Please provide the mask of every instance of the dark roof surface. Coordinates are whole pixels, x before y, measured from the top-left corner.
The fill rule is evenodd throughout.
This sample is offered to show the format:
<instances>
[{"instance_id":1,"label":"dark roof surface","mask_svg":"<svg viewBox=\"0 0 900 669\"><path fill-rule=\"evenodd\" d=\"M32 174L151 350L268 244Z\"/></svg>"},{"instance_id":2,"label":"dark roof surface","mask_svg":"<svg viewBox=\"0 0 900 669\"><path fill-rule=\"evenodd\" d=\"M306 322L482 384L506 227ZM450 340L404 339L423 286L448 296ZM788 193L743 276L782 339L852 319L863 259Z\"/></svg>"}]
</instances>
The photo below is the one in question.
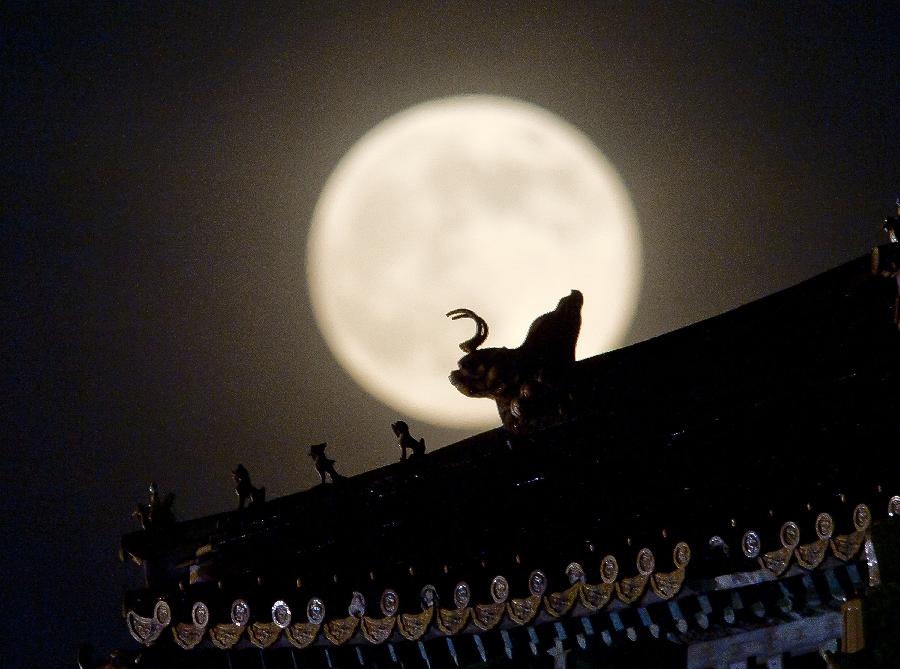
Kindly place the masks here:
<instances>
[{"instance_id":1,"label":"dark roof surface","mask_svg":"<svg viewBox=\"0 0 900 669\"><path fill-rule=\"evenodd\" d=\"M400 463L265 503L262 507L183 522L164 532L142 531L123 537L123 553L147 565L148 589L129 595L126 606L149 616L156 600L210 603L211 623L227 622L230 602L239 595L265 620L275 599L289 601L296 621L312 597L323 601L329 619L343 617L355 591L365 596L372 617L386 588L398 593L401 611L418 612L421 588L433 584L443 606L452 608L457 583L468 583L472 602L493 602L494 576L504 575L512 597L529 597L529 574L542 569L548 592L564 593L572 584L571 562L577 563L588 583L602 583L601 559L609 554L616 558L620 581L640 574L640 548L652 550L655 574L675 574L682 567L672 552L681 541L690 548L690 579L759 570L758 557L747 557L740 545L746 531L755 530L763 553L783 548L782 523L794 521L800 536L786 555L790 565L796 546L816 543L818 514L831 514L834 535L848 537L858 530L854 507L865 502L877 519L886 515L890 496L900 494L900 335L892 321L895 283L873 275L866 256L775 295L655 339L577 363L573 392L578 410L573 420L522 438L496 429L430 453L418 462Z\"/></svg>"}]
</instances>

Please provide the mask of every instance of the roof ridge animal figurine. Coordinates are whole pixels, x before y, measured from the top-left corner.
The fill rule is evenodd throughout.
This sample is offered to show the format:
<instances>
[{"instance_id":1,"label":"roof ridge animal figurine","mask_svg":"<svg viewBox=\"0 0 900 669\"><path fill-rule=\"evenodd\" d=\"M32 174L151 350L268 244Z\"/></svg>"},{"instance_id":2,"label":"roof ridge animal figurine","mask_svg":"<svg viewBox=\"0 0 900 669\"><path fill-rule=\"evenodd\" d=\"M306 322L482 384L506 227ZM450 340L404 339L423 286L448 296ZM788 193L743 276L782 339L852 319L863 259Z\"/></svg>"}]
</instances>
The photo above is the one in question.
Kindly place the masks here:
<instances>
[{"instance_id":1,"label":"roof ridge animal figurine","mask_svg":"<svg viewBox=\"0 0 900 669\"><path fill-rule=\"evenodd\" d=\"M168 493L164 499L160 500L157 483L152 481L149 485L149 504L137 504L132 516L138 518L143 529L147 530L163 528L175 524L175 518L172 508L175 497L174 493Z\"/></svg>"},{"instance_id":2,"label":"roof ridge animal figurine","mask_svg":"<svg viewBox=\"0 0 900 669\"><path fill-rule=\"evenodd\" d=\"M478 348L486 340L489 331L486 321L470 309L460 308L448 312L447 316L452 319L470 318L476 322L476 332L473 337L461 343L460 348L467 354L458 361L458 369L450 373L450 382L463 394L470 397L484 397L494 399L504 426L513 433L521 434L558 422L564 417L569 401L569 373L575 362L575 349L580 329L583 297L580 291L572 290L570 294L560 299L555 309L536 318L530 327L524 342L517 348Z\"/></svg>"},{"instance_id":3,"label":"roof ridge animal figurine","mask_svg":"<svg viewBox=\"0 0 900 669\"><path fill-rule=\"evenodd\" d=\"M410 435L410 429L408 425L405 421L399 420L390 425L394 433L398 438L398 445L401 449L401 461L416 460L425 455L426 448L424 437L417 440ZM409 456L406 451L410 451Z\"/></svg>"},{"instance_id":4,"label":"roof ridge animal figurine","mask_svg":"<svg viewBox=\"0 0 900 669\"><path fill-rule=\"evenodd\" d=\"M321 479L322 484L326 484L326 473L330 479L331 483L335 483L346 478L335 471L334 466L335 460L329 458L325 455L326 441L319 444L310 445L309 450L309 455L314 461L314 466Z\"/></svg>"},{"instance_id":5,"label":"roof ridge animal figurine","mask_svg":"<svg viewBox=\"0 0 900 669\"><path fill-rule=\"evenodd\" d=\"M253 487L249 472L242 464L238 464L236 468L231 472L236 485L235 491L239 499L239 504L238 509L244 509L246 504L247 508L257 505L262 505L265 501L265 487Z\"/></svg>"}]
</instances>

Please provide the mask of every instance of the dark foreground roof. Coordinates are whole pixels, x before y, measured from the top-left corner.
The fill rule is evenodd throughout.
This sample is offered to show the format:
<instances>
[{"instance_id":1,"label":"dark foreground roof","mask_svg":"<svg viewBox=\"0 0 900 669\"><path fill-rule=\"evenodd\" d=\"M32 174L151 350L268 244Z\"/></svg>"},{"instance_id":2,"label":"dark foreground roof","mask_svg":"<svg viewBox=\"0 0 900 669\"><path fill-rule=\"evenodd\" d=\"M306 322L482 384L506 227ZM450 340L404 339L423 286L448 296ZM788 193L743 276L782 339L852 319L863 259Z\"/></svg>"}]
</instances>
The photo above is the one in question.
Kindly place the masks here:
<instances>
[{"instance_id":1,"label":"dark foreground roof","mask_svg":"<svg viewBox=\"0 0 900 669\"><path fill-rule=\"evenodd\" d=\"M549 634L555 639L588 639L592 617L602 612L608 634L686 635L674 610L709 611L737 610L731 597L755 599L766 612L792 590L812 609L869 579L864 552L870 524L900 510L900 337L892 321L896 284L872 275L867 256L762 300L647 342L579 362L573 393L577 407L573 420L522 438L497 429L443 448L417 462L398 463L340 482L267 502L262 507L183 522L164 532L142 531L123 537L123 554L146 566L147 588L126 596L127 624L137 640L162 652L176 648L309 647L379 646L390 657L409 652L428 658L423 642L486 659L485 643L501 644L510 657L514 635ZM475 635L459 648L446 639ZM344 665L326 653L326 666ZM362 664L362 651L347 651Z\"/></svg>"}]
</instances>

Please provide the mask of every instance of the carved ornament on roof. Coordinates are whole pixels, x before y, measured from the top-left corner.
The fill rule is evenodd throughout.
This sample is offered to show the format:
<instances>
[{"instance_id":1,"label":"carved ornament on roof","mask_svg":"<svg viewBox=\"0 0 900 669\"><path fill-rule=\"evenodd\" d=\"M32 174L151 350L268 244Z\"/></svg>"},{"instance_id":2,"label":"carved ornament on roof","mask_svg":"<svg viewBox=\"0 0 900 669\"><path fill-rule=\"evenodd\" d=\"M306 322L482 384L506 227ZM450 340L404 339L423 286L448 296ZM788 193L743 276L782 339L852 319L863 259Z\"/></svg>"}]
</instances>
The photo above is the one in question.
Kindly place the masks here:
<instances>
[{"instance_id":1,"label":"carved ornament on roof","mask_svg":"<svg viewBox=\"0 0 900 669\"><path fill-rule=\"evenodd\" d=\"M273 605L271 610L272 618L272 622L282 629L290 625L292 616L292 613L287 603L282 600L278 600Z\"/></svg>"},{"instance_id":2,"label":"carved ornament on roof","mask_svg":"<svg viewBox=\"0 0 900 669\"><path fill-rule=\"evenodd\" d=\"M346 478L335 471L334 465L336 461L327 457L324 453L328 443L323 442L318 444L310 445L308 455L313 460L315 469L320 478L322 484L326 484L326 476L330 479L331 483L338 483Z\"/></svg>"},{"instance_id":3,"label":"carved ornament on roof","mask_svg":"<svg viewBox=\"0 0 900 669\"><path fill-rule=\"evenodd\" d=\"M396 615L399 607L399 597L395 590L388 589L383 592L380 602L380 608L383 616L387 617Z\"/></svg>"},{"instance_id":4,"label":"carved ornament on roof","mask_svg":"<svg viewBox=\"0 0 900 669\"><path fill-rule=\"evenodd\" d=\"M471 611L469 608L461 607L454 609L447 609L438 607L437 611L436 620L438 629L445 635L452 635L457 633L464 629L468 622Z\"/></svg>"},{"instance_id":5,"label":"carved ornament on roof","mask_svg":"<svg viewBox=\"0 0 900 669\"><path fill-rule=\"evenodd\" d=\"M478 604L472 610L472 620L479 629L484 630L489 630L495 627L501 621L506 610L506 604L495 602L488 604Z\"/></svg>"},{"instance_id":6,"label":"carved ornament on roof","mask_svg":"<svg viewBox=\"0 0 900 669\"><path fill-rule=\"evenodd\" d=\"M683 541L677 544L673 550L673 562L676 568L685 568L690 561L691 557L691 552L689 544Z\"/></svg>"},{"instance_id":7,"label":"carved ornament on roof","mask_svg":"<svg viewBox=\"0 0 900 669\"><path fill-rule=\"evenodd\" d=\"M265 501L265 487L255 487L252 483L249 472L242 464L238 464L236 468L232 471L232 477L235 483L235 493L238 497L239 501L238 509L243 509L247 506L262 505Z\"/></svg>"},{"instance_id":8,"label":"carved ornament on roof","mask_svg":"<svg viewBox=\"0 0 900 669\"><path fill-rule=\"evenodd\" d=\"M262 623L251 623L247 629L248 637L253 645L261 649L269 648L277 639L281 635L282 627L277 624L272 622Z\"/></svg>"},{"instance_id":9,"label":"carved ornament on roof","mask_svg":"<svg viewBox=\"0 0 900 669\"><path fill-rule=\"evenodd\" d=\"M575 361L575 348L581 324L582 293L573 289L570 294L560 299L554 310L539 317L533 322L522 345L514 350L505 347L478 349L488 337L488 327L485 320L469 309L461 308L446 313L451 319L470 318L476 322L476 333L472 338L461 343L460 348L467 354L458 361L458 369L450 373L450 381L461 393L469 397L491 398L496 402L500 418L507 429L520 434L559 422L565 413L569 397L566 378Z\"/></svg>"},{"instance_id":10,"label":"carved ornament on roof","mask_svg":"<svg viewBox=\"0 0 900 669\"><path fill-rule=\"evenodd\" d=\"M821 539L829 539L832 537L834 529L834 521L830 514L826 513L819 513L816 519L815 524L817 536Z\"/></svg>"},{"instance_id":11,"label":"carved ornament on roof","mask_svg":"<svg viewBox=\"0 0 900 669\"><path fill-rule=\"evenodd\" d=\"M577 562L572 562L567 566L565 571L570 585L573 585L577 583L585 583L586 577L583 567Z\"/></svg>"},{"instance_id":12,"label":"carved ornament on roof","mask_svg":"<svg viewBox=\"0 0 900 669\"><path fill-rule=\"evenodd\" d=\"M598 584L582 584L579 593L579 598L582 605L590 611L597 611L605 607L609 602L615 590L615 586L613 582L605 582Z\"/></svg>"},{"instance_id":13,"label":"carved ornament on roof","mask_svg":"<svg viewBox=\"0 0 900 669\"><path fill-rule=\"evenodd\" d=\"M888 507L888 517L894 517L900 515L900 496L894 496L889 500Z\"/></svg>"},{"instance_id":14,"label":"carved ornament on roof","mask_svg":"<svg viewBox=\"0 0 900 669\"><path fill-rule=\"evenodd\" d=\"M285 628L285 635L290 643L295 647L300 649L305 648L312 644L318 636L321 626L320 624L306 623L296 623Z\"/></svg>"},{"instance_id":15,"label":"carved ornament on roof","mask_svg":"<svg viewBox=\"0 0 900 669\"><path fill-rule=\"evenodd\" d=\"M316 625L321 625L324 620L325 614L325 605L321 599L315 597L310 599L307 605L306 612L309 623Z\"/></svg>"},{"instance_id":16,"label":"carved ornament on roof","mask_svg":"<svg viewBox=\"0 0 900 669\"><path fill-rule=\"evenodd\" d=\"M192 606L191 613L191 623L179 623L171 627L175 641L179 646L187 650L192 648L199 644L206 632L209 619L209 610L206 604L202 602L197 602Z\"/></svg>"},{"instance_id":17,"label":"carved ornament on roof","mask_svg":"<svg viewBox=\"0 0 900 669\"><path fill-rule=\"evenodd\" d=\"M355 591L352 594L350 603L347 610L349 616L356 618L360 618L364 615L366 607L366 601L364 596L361 592Z\"/></svg>"},{"instance_id":18,"label":"carved ornament on roof","mask_svg":"<svg viewBox=\"0 0 900 669\"><path fill-rule=\"evenodd\" d=\"M167 494L165 498L160 499L157 482L150 482L149 487L149 499L148 504L137 504L132 515L140 521L142 529L149 530L157 530L169 528L175 524L175 518L172 508L175 497L172 493Z\"/></svg>"},{"instance_id":19,"label":"carved ornament on roof","mask_svg":"<svg viewBox=\"0 0 900 669\"><path fill-rule=\"evenodd\" d=\"M623 578L616 583L616 593L620 601L626 604L631 604L638 600L643 594L646 588L649 578L647 575L639 574L635 576Z\"/></svg>"},{"instance_id":20,"label":"carved ornament on roof","mask_svg":"<svg viewBox=\"0 0 900 669\"><path fill-rule=\"evenodd\" d=\"M833 554L839 559L846 562L854 558L859 552L865 541L869 526L871 522L871 513L868 507L864 504L860 504L855 507L853 513L853 522L856 530L846 535L839 535L832 538L831 545Z\"/></svg>"},{"instance_id":21,"label":"carved ornament on roof","mask_svg":"<svg viewBox=\"0 0 900 669\"><path fill-rule=\"evenodd\" d=\"M759 558L760 565L776 576L782 575L787 569L794 551L799 543L800 531L798 525L792 521L788 521L782 525L779 535L782 547L776 550L762 554Z\"/></svg>"},{"instance_id":22,"label":"carved ornament on roof","mask_svg":"<svg viewBox=\"0 0 900 669\"><path fill-rule=\"evenodd\" d=\"M547 579L545 574L540 570L535 570L530 574L528 584L531 595L536 596L543 595L547 587Z\"/></svg>"},{"instance_id":23,"label":"carved ornament on roof","mask_svg":"<svg viewBox=\"0 0 900 669\"><path fill-rule=\"evenodd\" d=\"M871 512L868 506L864 504L858 504L853 511L853 521L856 531L866 531L870 526L872 517Z\"/></svg>"},{"instance_id":24,"label":"carved ornament on roof","mask_svg":"<svg viewBox=\"0 0 900 669\"><path fill-rule=\"evenodd\" d=\"M163 630L171 623L172 615L170 606L163 599L155 603L152 617L141 616L133 611L127 611L126 620L129 631L134 639L145 646L151 646L159 637Z\"/></svg>"},{"instance_id":25,"label":"carved ornament on roof","mask_svg":"<svg viewBox=\"0 0 900 669\"><path fill-rule=\"evenodd\" d=\"M417 614L400 614L397 621L397 628L400 633L406 640L415 641L422 637L427 630L433 619L434 615L434 608L430 607Z\"/></svg>"},{"instance_id":26,"label":"carved ornament on roof","mask_svg":"<svg viewBox=\"0 0 900 669\"><path fill-rule=\"evenodd\" d=\"M420 595L421 606L424 611L429 610L437 604L438 597L436 587L430 584L426 584L421 590Z\"/></svg>"},{"instance_id":27,"label":"carved ornament on roof","mask_svg":"<svg viewBox=\"0 0 900 669\"><path fill-rule=\"evenodd\" d=\"M799 543L800 533L799 526L792 521L785 522L780 531L780 537L783 547L788 548L795 548Z\"/></svg>"},{"instance_id":28,"label":"carved ornament on roof","mask_svg":"<svg viewBox=\"0 0 900 669\"><path fill-rule=\"evenodd\" d=\"M668 600L675 596L681 589L686 575L686 570L691 558L690 546L685 542L679 542L673 549L672 557L675 568L672 572L658 572L651 575L650 585L654 593L663 600Z\"/></svg>"},{"instance_id":29,"label":"carved ornament on roof","mask_svg":"<svg viewBox=\"0 0 900 669\"><path fill-rule=\"evenodd\" d=\"M530 625L542 611L549 617L558 617L574 611L577 605L592 613L608 606L614 596L627 605L635 604L650 590L662 599L671 599L682 589L692 550L686 542L679 542L672 550L673 572L658 572L652 551L641 548L635 559L636 575L620 579L617 559L611 555L604 556L599 565L599 583L590 583L580 563L570 563L565 571L570 586L561 592L548 592L548 577L538 569L529 574L527 585L530 595L524 598L510 598L511 587L504 576L498 574L490 583L491 601L471 604L471 589L466 582L457 583L452 592L454 608L438 608L438 592L431 584L421 588L422 613L399 613L399 598L394 590L384 589L380 602L383 619L364 616L365 600L360 593L354 593L347 611L355 615L325 622L325 603L319 598L310 599L306 608L308 622L291 624L292 615L287 603L279 599L271 606L271 621L251 621L251 611L245 599L234 599L229 609L231 623L209 626L211 615L206 603L196 602L191 610L191 622L173 623L173 611L166 600L157 600L151 617L143 617L131 610L126 615L130 632L137 641L148 646L157 641L163 629L171 626L175 643L184 648L194 648L207 633L212 645L222 649L234 648L246 630L248 641L261 648L271 646L283 632L291 646L304 649L321 637L335 645L348 643L359 630L360 638L371 643L382 643L388 640L395 629L402 638L411 641L422 639L430 630L453 636L470 626L486 631L504 624ZM747 558L758 558L763 567L777 576L785 573L792 560L805 569L813 569L822 563L829 547L837 558L848 561L856 557L869 536L873 516L866 505L857 505L851 515L855 530L846 535L833 536L834 520L826 513L817 514L814 525L816 540L807 544L800 544L800 527L790 521L781 526L781 549L763 553L759 535L751 530L742 537L742 548ZM900 496L894 496L889 503L887 511L900 502Z\"/></svg>"},{"instance_id":30,"label":"carved ornament on roof","mask_svg":"<svg viewBox=\"0 0 900 669\"><path fill-rule=\"evenodd\" d=\"M388 639L393 631L396 620L396 616L388 616L378 619L363 616L360 621L360 629L365 639L371 643L376 644L382 643Z\"/></svg>"},{"instance_id":31,"label":"carved ornament on roof","mask_svg":"<svg viewBox=\"0 0 900 669\"><path fill-rule=\"evenodd\" d=\"M581 583L577 582L566 590L560 593L550 593L544 597L544 607L547 613L556 618L560 617L568 613L574 605L581 589Z\"/></svg>"},{"instance_id":32,"label":"carved ornament on roof","mask_svg":"<svg viewBox=\"0 0 900 669\"><path fill-rule=\"evenodd\" d=\"M829 544L829 539L819 539L808 544L799 545L794 551L794 555L797 562L804 569L811 570L815 568L824 561Z\"/></svg>"},{"instance_id":33,"label":"carved ornament on roof","mask_svg":"<svg viewBox=\"0 0 900 669\"><path fill-rule=\"evenodd\" d=\"M205 626L199 626L187 623L178 623L172 627L172 631L174 639L177 645L186 650L190 650L199 644L205 634L206 630Z\"/></svg>"},{"instance_id":34,"label":"carved ornament on roof","mask_svg":"<svg viewBox=\"0 0 900 669\"><path fill-rule=\"evenodd\" d=\"M246 626L249 621L250 615L250 608L246 601L242 599L237 599L232 602L230 609L230 616L233 624L241 627Z\"/></svg>"},{"instance_id":35,"label":"carved ornament on roof","mask_svg":"<svg viewBox=\"0 0 900 669\"><path fill-rule=\"evenodd\" d=\"M213 626L209 631L210 639L215 647L224 650L232 648L239 640L244 631L245 627L231 623L224 623Z\"/></svg>"},{"instance_id":36,"label":"carved ornament on roof","mask_svg":"<svg viewBox=\"0 0 900 669\"><path fill-rule=\"evenodd\" d=\"M621 602L626 604L630 604L636 601L642 596L645 591L651 575L655 568L655 559L651 550L647 547L640 549L636 558L637 575L620 579L616 584L616 593Z\"/></svg>"},{"instance_id":37,"label":"carved ornament on roof","mask_svg":"<svg viewBox=\"0 0 900 669\"><path fill-rule=\"evenodd\" d=\"M204 602L197 602L192 607L191 616L193 624L199 627L206 627L209 623L209 608Z\"/></svg>"},{"instance_id":38,"label":"carved ornament on roof","mask_svg":"<svg viewBox=\"0 0 900 669\"><path fill-rule=\"evenodd\" d=\"M639 574L645 576L651 575L655 568L655 559L652 552L649 548L642 548L638 553L636 564Z\"/></svg>"},{"instance_id":39,"label":"carved ornament on roof","mask_svg":"<svg viewBox=\"0 0 900 669\"><path fill-rule=\"evenodd\" d=\"M664 600L668 600L675 596L680 590L683 584L686 572L684 568L680 568L671 572L663 573L654 573L651 578L651 588L655 594Z\"/></svg>"},{"instance_id":40,"label":"carved ornament on roof","mask_svg":"<svg viewBox=\"0 0 900 669\"><path fill-rule=\"evenodd\" d=\"M612 555L607 555L601 560L600 569L600 576L603 583L610 584L618 578L619 568L616 558Z\"/></svg>"},{"instance_id":41,"label":"carved ornament on roof","mask_svg":"<svg viewBox=\"0 0 900 669\"><path fill-rule=\"evenodd\" d=\"M157 622L163 626L167 626L171 623L172 617L171 608L167 602L163 600L159 600L154 607L154 617Z\"/></svg>"},{"instance_id":42,"label":"carved ornament on roof","mask_svg":"<svg viewBox=\"0 0 900 669\"><path fill-rule=\"evenodd\" d=\"M455 585L453 597L454 603L457 609L462 609L468 607L471 597L471 590L467 582L461 582Z\"/></svg>"},{"instance_id":43,"label":"carved ornament on roof","mask_svg":"<svg viewBox=\"0 0 900 669\"><path fill-rule=\"evenodd\" d=\"M745 533L742 538L741 545L744 556L751 559L759 556L761 549L761 542L758 532L751 530Z\"/></svg>"},{"instance_id":44,"label":"carved ornament on roof","mask_svg":"<svg viewBox=\"0 0 900 669\"><path fill-rule=\"evenodd\" d=\"M341 645L347 642L354 634L359 626L360 618L352 616L345 618L332 620L324 624L322 629L325 636L333 645Z\"/></svg>"},{"instance_id":45,"label":"carved ornament on roof","mask_svg":"<svg viewBox=\"0 0 900 669\"><path fill-rule=\"evenodd\" d=\"M794 553L798 564L805 569L810 570L815 568L824 561L833 531L834 525L832 517L827 513L821 513L816 517L815 526L817 540L807 544L798 545Z\"/></svg>"},{"instance_id":46,"label":"carved ornament on roof","mask_svg":"<svg viewBox=\"0 0 900 669\"><path fill-rule=\"evenodd\" d=\"M503 575L498 575L492 580L490 588L490 593L494 603L500 604L505 603L509 595L509 585L507 580Z\"/></svg>"},{"instance_id":47,"label":"carved ornament on roof","mask_svg":"<svg viewBox=\"0 0 900 669\"><path fill-rule=\"evenodd\" d=\"M520 599L514 598L507 603L507 612L511 620L518 625L527 625L537 615L541 602L541 596L532 594L528 597Z\"/></svg>"}]
</instances>

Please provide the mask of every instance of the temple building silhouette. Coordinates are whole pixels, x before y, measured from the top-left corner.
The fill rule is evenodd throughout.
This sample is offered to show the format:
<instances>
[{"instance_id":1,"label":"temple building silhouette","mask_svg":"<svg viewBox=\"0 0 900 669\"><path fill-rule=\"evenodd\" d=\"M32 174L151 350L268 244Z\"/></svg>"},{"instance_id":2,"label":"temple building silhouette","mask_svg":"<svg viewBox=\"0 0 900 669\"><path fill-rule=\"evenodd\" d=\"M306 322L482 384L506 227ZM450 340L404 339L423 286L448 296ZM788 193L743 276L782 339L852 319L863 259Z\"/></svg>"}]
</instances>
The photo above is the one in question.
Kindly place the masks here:
<instances>
[{"instance_id":1,"label":"temple building silhouette","mask_svg":"<svg viewBox=\"0 0 900 669\"><path fill-rule=\"evenodd\" d=\"M144 529L122 537L121 558L145 573L145 587L124 595L124 621L136 643L107 661L82 660L84 668L109 666L292 669L451 669L466 667L755 667L898 666L898 636L900 617L900 334L897 325L896 245L891 244L781 292L653 339L552 370L532 365L515 401L506 403L505 426L348 479L338 475L309 490L198 519L173 522L157 492L145 509Z\"/></svg>"}]
</instances>

